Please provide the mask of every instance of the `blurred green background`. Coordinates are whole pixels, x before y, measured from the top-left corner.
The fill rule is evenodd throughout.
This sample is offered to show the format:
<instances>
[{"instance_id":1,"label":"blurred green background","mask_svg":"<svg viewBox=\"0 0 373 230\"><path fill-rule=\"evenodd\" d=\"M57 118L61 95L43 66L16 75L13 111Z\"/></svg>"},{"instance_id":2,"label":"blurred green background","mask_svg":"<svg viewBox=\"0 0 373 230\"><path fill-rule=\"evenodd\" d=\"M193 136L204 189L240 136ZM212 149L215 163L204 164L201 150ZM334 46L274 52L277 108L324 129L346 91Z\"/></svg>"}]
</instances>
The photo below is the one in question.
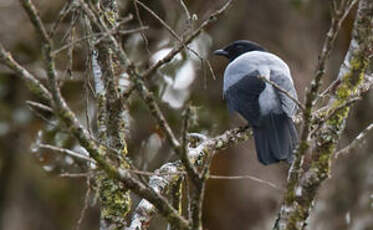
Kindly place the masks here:
<instances>
[{"instance_id":1,"label":"blurred green background","mask_svg":"<svg viewBox=\"0 0 373 230\"><path fill-rule=\"evenodd\" d=\"M329 1L321 0L308 1L304 0L240 0L233 3L232 7L193 44L194 48L210 61L217 76L214 80L192 55L177 57L170 65L163 68L151 79L151 86L158 94L162 106L175 130L179 131L181 105L188 100L197 107L198 123L193 130L214 136L229 128L246 125L238 115L229 115L222 97L222 74L228 61L211 55L212 51L222 47L235 40L244 39L256 41L285 60L290 66L299 97L303 99L305 90L313 76L319 52L330 22ZM52 152L31 151L31 145L36 138L38 130L46 128L44 121L32 113L26 106L25 100L35 100L21 80L8 69L0 64L0 229L15 230L74 229L83 206L87 186L84 178L62 178L57 175L65 171L77 171L74 164ZM310 223L310 229L373 229L373 155L373 140L371 135L363 147L333 162L332 176L321 189ZM243 229L269 229L273 223L282 201L282 193L267 186L248 180L209 180L204 207L205 228L210 230ZM13 0L0 0L0 40L17 60L43 80L45 76L38 38L18 2ZM162 140L146 108L137 97L133 95L130 108L131 120L128 139L130 156L145 170L153 170L169 159L166 147L161 145ZM212 174L223 175L252 175L274 183L282 189L286 183L287 165L282 163L270 166L259 165L253 144L250 140L216 155L212 165ZM84 104L82 86L82 80L86 75L87 50L79 44L74 51L73 78L66 81L62 90L70 105L83 117ZM348 143L367 125L372 122L373 94L370 92L356 104L350 117L340 147ZM184 12L176 0L161 0L157 1L143 0L149 6L180 34L186 30L186 20ZM329 61L324 87L335 78L348 46L354 15L346 19ZM174 41L159 23L144 11L140 10L144 24L150 27L145 33L149 41L150 53L156 53L171 47ZM145 67L157 57L149 58L140 33L123 37L123 45L140 67ZM197 24L225 2L221 0L185 0L190 12L198 16ZM40 10L44 21L50 29L65 0L40 0L34 2ZM81 229L97 229L99 224L98 207L92 206L87 211ZM69 14L57 31L56 42L59 46L72 18ZM120 0L119 4L121 16L135 12L130 1ZM66 55L58 59L57 65L62 76L66 68ZM162 229L158 221L151 225L152 229ZM138 24L135 18L128 26L134 28Z\"/></svg>"}]
</instances>

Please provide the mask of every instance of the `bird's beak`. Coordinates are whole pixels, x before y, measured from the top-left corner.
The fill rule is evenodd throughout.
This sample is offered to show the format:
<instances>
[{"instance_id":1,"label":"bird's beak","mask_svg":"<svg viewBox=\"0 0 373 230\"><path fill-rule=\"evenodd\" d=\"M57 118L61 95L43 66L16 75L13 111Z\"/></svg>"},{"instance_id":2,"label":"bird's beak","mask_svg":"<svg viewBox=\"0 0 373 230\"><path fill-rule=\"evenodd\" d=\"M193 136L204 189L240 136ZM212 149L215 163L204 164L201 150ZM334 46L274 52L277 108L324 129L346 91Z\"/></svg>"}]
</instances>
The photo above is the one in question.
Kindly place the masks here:
<instances>
[{"instance_id":1,"label":"bird's beak","mask_svg":"<svg viewBox=\"0 0 373 230\"><path fill-rule=\"evenodd\" d=\"M223 56L228 57L228 52L222 49L218 49L220 50L215 50L213 54L219 56Z\"/></svg>"}]
</instances>

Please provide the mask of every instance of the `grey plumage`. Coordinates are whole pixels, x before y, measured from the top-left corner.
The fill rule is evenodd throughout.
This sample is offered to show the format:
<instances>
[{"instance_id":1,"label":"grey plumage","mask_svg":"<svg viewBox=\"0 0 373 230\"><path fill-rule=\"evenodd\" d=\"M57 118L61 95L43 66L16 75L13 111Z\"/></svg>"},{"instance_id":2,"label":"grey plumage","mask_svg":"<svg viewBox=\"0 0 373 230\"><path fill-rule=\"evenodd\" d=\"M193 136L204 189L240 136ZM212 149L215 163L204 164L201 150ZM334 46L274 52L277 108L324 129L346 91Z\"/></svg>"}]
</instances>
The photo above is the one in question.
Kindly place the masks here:
<instances>
[{"instance_id":1,"label":"grey plumage","mask_svg":"<svg viewBox=\"0 0 373 230\"><path fill-rule=\"evenodd\" d=\"M290 71L286 63L279 57L266 51L257 44L247 41L236 41L222 50L215 51L215 54L228 57L230 61L224 73L224 86L223 88L224 96L230 111L235 111L242 115L253 128L258 158L260 162L266 165L283 160L291 162L293 158L293 150L297 143L297 132L291 118L296 113L297 107L296 103L271 85L262 81L258 76L264 77L274 82L294 97L297 97Z\"/></svg>"}]
</instances>

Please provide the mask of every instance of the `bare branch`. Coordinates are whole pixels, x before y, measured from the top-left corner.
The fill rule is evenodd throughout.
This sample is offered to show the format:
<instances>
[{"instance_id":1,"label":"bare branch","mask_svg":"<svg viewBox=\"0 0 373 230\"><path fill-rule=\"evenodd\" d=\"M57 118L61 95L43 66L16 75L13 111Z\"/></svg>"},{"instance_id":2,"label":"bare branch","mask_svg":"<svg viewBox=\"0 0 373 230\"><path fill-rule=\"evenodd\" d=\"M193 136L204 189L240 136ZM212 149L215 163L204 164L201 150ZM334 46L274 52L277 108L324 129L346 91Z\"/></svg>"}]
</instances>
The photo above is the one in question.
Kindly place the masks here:
<instances>
[{"instance_id":1,"label":"bare branch","mask_svg":"<svg viewBox=\"0 0 373 230\"><path fill-rule=\"evenodd\" d=\"M290 93L274 82L270 80L263 76L258 76L258 78L268 83L274 87L278 90L283 93L290 99L297 104L298 107L304 112L305 112L305 108L303 104L298 101L298 99L297 99L291 95L290 94Z\"/></svg>"},{"instance_id":2,"label":"bare branch","mask_svg":"<svg viewBox=\"0 0 373 230\"><path fill-rule=\"evenodd\" d=\"M16 62L10 53L8 53L0 42L0 61L8 67L17 73L26 83L26 84L30 91L45 101L49 101L52 97L52 96L48 90L34 75L29 72L22 66Z\"/></svg>"},{"instance_id":3,"label":"bare branch","mask_svg":"<svg viewBox=\"0 0 373 230\"><path fill-rule=\"evenodd\" d=\"M53 109L52 108L41 103L36 102L32 101L26 101L26 105L27 104L36 108L40 109L44 111L51 112L53 112Z\"/></svg>"},{"instance_id":4,"label":"bare branch","mask_svg":"<svg viewBox=\"0 0 373 230\"><path fill-rule=\"evenodd\" d=\"M341 156L343 156L349 153L353 150L359 147L359 145L363 144L367 137L373 129L373 123L372 123L369 125L358 135L356 137L351 143L342 149L337 152L334 157L337 158Z\"/></svg>"},{"instance_id":5,"label":"bare branch","mask_svg":"<svg viewBox=\"0 0 373 230\"><path fill-rule=\"evenodd\" d=\"M74 40L53 51L52 54L54 56L63 51L69 48L78 44L94 38L97 40L95 43L99 43L100 41L108 36L108 34L103 32L97 33L93 33L93 32L90 34ZM113 30L111 34L113 35L118 34L122 35L126 35L134 33L136 33L149 29L149 27L145 26L143 27L142 27L126 30Z\"/></svg>"},{"instance_id":6,"label":"bare branch","mask_svg":"<svg viewBox=\"0 0 373 230\"><path fill-rule=\"evenodd\" d=\"M37 13L35 8L29 0L21 0L36 29L41 35L45 43L43 45L46 57L48 68L48 75L52 93L53 99L52 103L56 114L65 124L70 129L72 134L77 138L82 146L89 152L91 156L108 175L114 179L122 181L125 186L154 204L160 212L171 222L175 223L182 228L187 228L188 222L178 214L176 210L168 203L166 199L153 190L148 189L145 185L135 179L128 173L111 165L105 160L104 155L105 148L101 148L96 145L95 141L91 139L88 132L80 123L74 114L63 99L60 93L56 78L56 74L53 57L51 53L52 49L51 42ZM120 53L122 61L123 61L127 64L127 58L124 53ZM108 36L113 40L116 47L120 47L112 36ZM108 32L107 27L104 32ZM79 1L86 6L84 2ZM87 9L88 14L91 13Z\"/></svg>"},{"instance_id":7,"label":"bare branch","mask_svg":"<svg viewBox=\"0 0 373 230\"><path fill-rule=\"evenodd\" d=\"M183 40L183 38L178 35L168 24L153 11L151 9L141 2L137 0L134 1L141 6L147 11L160 22L173 37L186 49L190 51L192 51L190 52L198 57L201 60L202 66L205 61L207 63L209 70L211 73L213 77L214 80L215 78L215 74L209 61L205 59L196 51L189 47L188 46Z\"/></svg>"},{"instance_id":8,"label":"bare branch","mask_svg":"<svg viewBox=\"0 0 373 230\"><path fill-rule=\"evenodd\" d=\"M82 224L87 211L89 206L89 202L92 190L91 187L90 179L89 175L86 179L87 183L87 189L84 201L84 205L80 213L80 216L78 220L76 225L75 230L80 230L80 228Z\"/></svg>"},{"instance_id":9,"label":"bare branch","mask_svg":"<svg viewBox=\"0 0 373 230\"><path fill-rule=\"evenodd\" d=\"M43 24L39 15L35 7L31 1L32 0L20 0L20 1L28 16L33 25L41 39L43 44L51 44L51 41L46 29Z\"/></svg>"},{"instance_id":10,"label":"bare branch","mask_svg":"<svg viewBox=\"0 0 373 230\"><path fill-rule=\"evenodd\" d=\"M69 173L63 173L58 175L61 177L72 178L85 178L89 176L89 173L73 173L75 174Z\"/></svg>"},{"instance_id":11,"label":"bare branch","mask_svg":"<svg viewBox=\"0 0 373 230\"><path fill-rule=\"evenodd\" d=\"M346 16L350 12L351 8L340 8L336 11L335 6L334 4L332 12L336 14L332 18L331 24L329 30L326 35L316 69L316 73L314 78L311 83L311 87L306 94L305 101L305 108L303 114L303 127L301 132L299 144L295 150L295 158L290 168L288 175L287 191L295 192L296 187L295 187L299 179L303 172L302 168L304 161L304 156L309 149L309 137L311 129L312 124L312 120L313 106L317 97L321 83L322 78L324 75L326 62L330 54L333 47L341 26ZM290 199L285 198L285 206L289 206L291 202L294 202L294 198ZM344 12L340 15L339 11ZM333 0L332 4L336 3ZM275 227L280 227L276 225Z\"/></svg>"},{"instance_id":12,"label":"bare branch","mask_svg":"<svg viewBox=\"0 0 373 230\"><path fill-rule=\"evenodd\" d=\"M266 181L262 179L252 176L248 175L238 176L231 176L213 175L209 175L208 178L210 179L227 180L249 180L263 184L268 186L278 191L286 191L282 188L279 188L278 186L271 182Z\"/></svg>"},{"instance_id":13,"label":"bare branch","mask_svg":"<svg viewBox=\"0 0 373 230\"><path fill-rule=\"evenodd\" d=\"M228 0L221 8L214 12L196 29L188 36L183 41L183 43L180 43L173 48L165 57L159 60L154 64L144 71L141 75L142 75L144 79L148 78L160 67L165 64L169 62L181 51L182 51L185 46L186 45L192 42L207 26L216 21L216 18L221 15L224 11L228 9L228 7L232 4L233 0Z\"/></svg>"},{"instance_id":14,"label":"bare branch","mask_svg":"<svg viewBox=\"0 0 373 230\"><path fill-rule=\"evenodd\" d=\"M304 127L302 135L306 134L302 139L297 151L297 157L289 172L289 180L282 207L273 229L278 230L303 229L306 227L308 218L313 207L317 191L320 185L329 177L331 168L331 159L345 126L345 122L349 114L349 108L344 108L334 114L323 126L313 140L308 139L309 129L312 122L310 114L313 103L318 87L314 80L310 91L307 96L305 123L306 129ZM352 33L352 39L351 43L339 72L338 78L341 82L336 89L336 94L329 101L329 107L336 108L346 102L354 95L360 95L361 89L368 77L371 73L368 67L369 63L369 56L373 47L372 38L373 40L373 2L369 0L360 0L359 6ZM301 171L300 165L302 165L303 155L311 145L314 146L312 150L312 161L305 172Z\"/></svg>"},{"instance_id":15,"label":"bare branch","mask_svg":"<svg viewBox=\"0 0 373 230\"><path fill-rule=\"evenodd\" d=\"M359 97L353 97L345 101L340 105L337 106L337 107L329 109L327 105L325 109L327 110L325 115L321 120L317 122L317 126L311 131L310 136L313 136L324 124L338 113L344 109L351 106L358 101L360 101L362 98L358 96Z\"/></svg>"},{"instance_id":16,"label":"bare branch","mask_svg":"<svg viewBox=\"0 0 373 230\"><path fill-rule=\"evenodd\" d=\"M62 9L60 10L56 20L52 27L51 31L49 35L50 37L54 37L54 36L56 32L58 27L66 16L76 7L73 1L74 0L69 0L67 1L66 1Z\"/></svg>"},{"instance_id":17,"label":"bare branch","mask_svg":"<svg viewBox=\"0 0 373 230\"><path fill-rule=\"evenodd\" d=\"M320 56L319 56L316 75L313 82L311 86L310 92L314 91L314 95L315 99L321 84L321 80L325 73L325 68L326 62L334 46L335 41L340 30L342 24L354 5L359 1L353 0L349 4L345 3L346 4L340 4L340 7L336 6L335 2L333 0L333 9L332 13L334 13L334 17L332 17L331 25L324 41Z\"/></svg>"},{"instance_id":18,"label":"bare branch","mask_svg":"<svg viewBox=\"0 0 373 230\"><path fill-rule=\"evenodd\" d=\"M138 4L148 12L161 23L172 36L176 38L179 42L183 43L182 39L179 36L168 24L153 11L148 7L140 1L139 0L135 0L133 1L137 3L135 4Z\"/></svg>"},{"instance_id":19,"label":"bare branch","mask_svg":"<svg viewBox=\"0 0 373 230\"><path fill-rule=\"evenodd\" d=\"M137 20L140 26L143 26L144 24L140 14L138 6L137 1L133 1L133 4L135 9ZM150 56L151 52L149 46L149 42L145 34L146 33L141 32L141 35L143 39L145 46L146 50Z\"/></svg>"},{"instance_id":20,"label":"bare branch","mask_svg":"<svg viewBox=\"0 0 373 230\"><path fill-rule=\"evenodd\" d=\"M187 22L188 24L192 23L192 18L187 6L186 5L183 0L179 0L179 2L183 9L185 13L187 18Z\"/></svg>"},{"instance_id":21,"label":"bare branch","mask_svg":"<svg viewBox=\"0 0 373 230\"><path fill-rule=\"evenodd\" d=\"M183 47L184 48L190 51L192 51L190 52L198 57L201 60L202 66L205 61L207 63L209 71L211 72L213 79L215 79L215 74L209 61L201 56L199 53L192 49L193 48L188 47L188 42L187 44L184 40L184 37L180 37L173 29L154 12L151 9L141 2L137 0L134 1L136 2L140 5L154 17L163 25L166 29ZM186 7L184 3L181 0L181 4Z\"/></svg>"},{"instance_id":22,"label":"bare branch","mask_svg":"<svg viewBox=\"0 0 373 230\"><path fill-rule=\"evenodd\" d=\"M201 143L194 148L189 148L188 153L188 157L194 165L198 165L200 161L204 161L204 159L214 154L214 152L222 150L227 148L233 145L247 140L251 134L251 130L247 127L242 127L225 131L222 135L217 136L213 138L203 138ZM147 225L155 213L155 208L147 201L143 199L135 210L135 213L131 220L131 224L127 230L131 230L144 229ZM157 176L154 178L165 178L167 182L172 174L174 179L185 174L184 169L179 161L172 163L168 163L161 167L168 170L160 172L156 171L155 175L153 173L145 172L140 172L132 171L135 173L142 173L143 175ZM162 187L162 191L168 188L169 183Z\"/></svg>"},{"instance_id":23,"label":"bare branch","mask_svg":"<svg viewBox=\"0 0 373 230\"><path fill-rule=\"evenodd\" d=\"M54 151L58 152L71 156L75 158L80 159L94 163L96 163L94 160L86 156L81 154L82 153L75 152L71 150L47 144L38 144L36 147L38 148L51 150Z\"/></svg>"}]
</instances>

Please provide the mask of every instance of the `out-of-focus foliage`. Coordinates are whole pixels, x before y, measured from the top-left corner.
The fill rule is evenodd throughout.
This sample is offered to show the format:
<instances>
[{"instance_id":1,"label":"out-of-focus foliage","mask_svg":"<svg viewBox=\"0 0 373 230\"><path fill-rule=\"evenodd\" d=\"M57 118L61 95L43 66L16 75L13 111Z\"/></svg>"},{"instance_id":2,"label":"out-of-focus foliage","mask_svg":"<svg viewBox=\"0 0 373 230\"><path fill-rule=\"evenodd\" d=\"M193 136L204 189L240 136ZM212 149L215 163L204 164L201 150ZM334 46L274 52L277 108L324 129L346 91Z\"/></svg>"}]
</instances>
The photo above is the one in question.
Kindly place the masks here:
<instances>
[{"instance_id":1,"label":"out-of-focus foliage","mask_svg":"<svg viewBox=\"0 0 373 230\"><path fill-rule=\"evenodd\" d=\"M190 46L203 57L208 57L217 76L216 80L212 79L205 64L190 51L183 52L167 65L161 68L151 80L151 87L157 94L173 127L181 126L177 111L188 101L192 101L199 116L198 125L192 128L200 132L207 130L217 134L228 128L246 124L237 115L229 116L222 97L222 73L226 64L225 60L210 56L212 51L234 40L247 39L256 41L283 58L290 66L299 96L303 98L305 87L311 79L324 36L329 24L328 4L323 0L316 1L298 0L278 0L275 5L272 0L249 0L235 2L226 15L196 39ZM38 138L45 142L60 146L77 147L75 141L62 132L55 132L56 123L46 124L41 116L34 116L24 101L33 99L21 81L4 67L0 65L0 228L13 230L20 229L68 229L75 225L84 202L85 180L57 177L67 169L71 172L77 172L87 165L80 165L70 158L40 149L31 150L32 143ZM339 160L329 184L324 187L310 224L312 229L367 229L373 228L372 211L373 177L372 173L373 159L370 153L373 149L372 141L366 147ZM281 201L281 192L251 181L210 180L208 186L205 203L205 225L207 229L258 229L269 228L273 221ZM0 5L0 39L8 49L14 53L16 59L41 78L46 76L38 67L42 62L38 38L17 1L1 0ZM135 158L135 163L143 169L152 170L171 157L163 145L164 138L150 118L141 100L134 96L130 111L131 120L129 134L129 154ZM214 159L212 173L222 175L240 175L249 174L273 182L281 188L285 185L286 165L280 164L267 167L258 164L252 142L248 142L219 154ZM123 46L141 69L149 64L142 60L151 52L153 62L162 57L176 42L159 23L144 11L140 10L143 23L150 28L144 32L147 38L147 44L139 32L123 38ZM78 44L73 55L73 78L65 83L62 92L74 109L84 108L86 102L81 91L87 67L85 46ZM144 1L181 35L183 26L187 21L184 12L177 1L163 0L159 1ZM370 121L373 99L371 95L357 104L353 115L348 122L345 143L352 138ZM327 81L331 81L338 70L348 44L352 18L346 21L328 66ZM42 17L49 29L64 1L60 0L50 1L35 1L41 12ZM224 1L201 1L186 1L191 13L201 19ZM90 207L81 229L98 228L98 212L94 207ZM136 14L130 1L120 1L121 15ZM69 25L67 18L57 31L58 38L62 40ZM58 60L58 71L66 71L67 56ZM121 81L124 87L129 83L123 74ZM131 23L132 27L138 25L136 18ZM86 115L78 110L83 121ZM91 197L90 201L94 205L95 197ZM154 225L152 229L161 229ZM47 113L43 117L49 118Z\"/></svg>"}]
</instances>

